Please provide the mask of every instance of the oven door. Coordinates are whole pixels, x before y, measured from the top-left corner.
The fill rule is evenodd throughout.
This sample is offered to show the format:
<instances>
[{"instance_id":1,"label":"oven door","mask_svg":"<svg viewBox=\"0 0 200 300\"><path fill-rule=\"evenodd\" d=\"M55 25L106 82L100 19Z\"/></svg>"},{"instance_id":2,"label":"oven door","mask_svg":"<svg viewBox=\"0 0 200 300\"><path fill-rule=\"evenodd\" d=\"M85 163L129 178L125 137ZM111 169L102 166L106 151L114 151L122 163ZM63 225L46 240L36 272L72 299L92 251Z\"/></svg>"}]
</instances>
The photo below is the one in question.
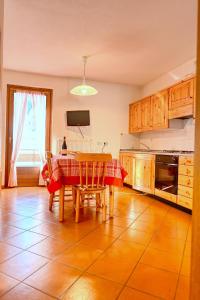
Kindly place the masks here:
<instances>
[{"instance_id":1,"label":"oven door","mask_svg":"<svg viewBox=\"0 0 200 300\"><path fill-rule=\"evenodd\" d=\"M159 189L166 192L177 195L178 185L178 164L169 163L163 162L156 162L155 175L155 188Z\"/></svg>"}]
</instances>

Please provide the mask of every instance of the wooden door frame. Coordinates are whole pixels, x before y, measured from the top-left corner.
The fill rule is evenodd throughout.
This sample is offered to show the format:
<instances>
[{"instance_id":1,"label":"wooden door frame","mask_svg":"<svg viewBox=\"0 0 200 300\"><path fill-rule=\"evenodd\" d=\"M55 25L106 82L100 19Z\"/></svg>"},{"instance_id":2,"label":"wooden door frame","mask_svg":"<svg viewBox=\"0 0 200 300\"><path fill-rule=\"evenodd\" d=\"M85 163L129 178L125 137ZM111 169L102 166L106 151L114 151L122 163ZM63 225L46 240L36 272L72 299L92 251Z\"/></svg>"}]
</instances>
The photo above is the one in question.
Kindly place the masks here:
<instances>
[{"instance_id":1,"label":"wooden door frame","mask_svg":"<svg viewBox=\"0 0 200 300\"><path fill-rule=\"evenodd\" d=\"M196 94L196 109L195 132L195 149L194 172L194 192L193 205L192 228L192 237L191 260L191 266L190 287L190 300L196 300L200 299L200 250L199 252L200 246L200 188L200 171L199 173L200 167L200 138L199 134L200 130L200 0L198 0L198 25L197 48L197 71Z\"/></svg>"},{"instance_id":2,"label":"wooden door frame","mask_svg":"<svg viewBox=\"0 0 200 300\"><path fill-rule=\"evenodd\" d=\"M8 185L9 169L9 164L11 157L11 153L10 149L12 148L12 139L9 137L12 137L13 129L13 110L14 106L13 104L14 96L14 92L19 91L30 91L41 92L46 95L46 131L45 150L50 151L51 151L51 130L52 108L52 102L53 90L51 89L34 87L15 85L8 84L7 87L7 97L6 118L6 135L5 142L6 140L5 153L5 187L9 186ZM10 146L9 144L11 144L11 148Z\"/></svg>"}]
</instances>

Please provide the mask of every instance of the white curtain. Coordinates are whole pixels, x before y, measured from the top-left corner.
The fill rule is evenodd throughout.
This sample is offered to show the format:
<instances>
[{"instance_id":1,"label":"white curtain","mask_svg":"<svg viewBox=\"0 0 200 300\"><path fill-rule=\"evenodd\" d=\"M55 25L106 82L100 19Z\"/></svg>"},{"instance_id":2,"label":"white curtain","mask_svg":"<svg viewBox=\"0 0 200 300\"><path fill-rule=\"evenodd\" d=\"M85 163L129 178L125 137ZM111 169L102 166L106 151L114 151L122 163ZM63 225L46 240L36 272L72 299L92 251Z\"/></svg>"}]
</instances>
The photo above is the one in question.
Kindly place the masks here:
<instances>
[{"instance_id":1,"label":"white curtain","mask_svg":"<svg viewBox=\"0 0 200 300\"><path fill-rule=\"evenodd\" d=\"M27 107L27 93L17 92L14 96L14 108L13 129L13 148L11 158L10 171L8 183L8 186L11 187L17 186L16 162L19 153L22 137L25 120L26 113ZM17 106L16 104L17 101Z\"/></svg>"},{"instance_id":2,"label":"white curtain","mask_svg":"<svg viewBox=\"0 0 200 300\"><path fill-rule=\"evenodd\" d=\"M32 94L32 98L33 110L35 124L37 141L37 146L36 144L37 149L34 149L38 151L40 159L40 170L39 181L39 185L43 185L45 184L41 174L42 168L45 162L45 146L46 118L46 96L41 94Z\"/></svg>"}]
</instances>

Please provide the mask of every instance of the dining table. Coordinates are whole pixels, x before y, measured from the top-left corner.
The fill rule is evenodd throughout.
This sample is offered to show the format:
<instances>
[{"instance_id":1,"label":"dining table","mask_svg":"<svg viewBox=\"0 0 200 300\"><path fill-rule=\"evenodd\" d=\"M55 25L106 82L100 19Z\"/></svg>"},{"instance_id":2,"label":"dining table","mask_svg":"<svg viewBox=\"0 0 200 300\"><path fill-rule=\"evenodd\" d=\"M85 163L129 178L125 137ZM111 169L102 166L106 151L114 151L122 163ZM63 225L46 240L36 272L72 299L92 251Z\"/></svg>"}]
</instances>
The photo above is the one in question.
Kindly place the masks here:
<instances>
[{"instance_id":1,"label":"dining table","mask_svg":"<svg viewBox=\"0 0 200 300\"><path fill-rule=\"evenodd\" d=\"M76 155L68 154L66 155L54 155L51 159L51 176L49 177L48 167L47 163L44 164L42 172L43 179L48 182L47 189L50 194L55 192L59 190L59 220L60 222L64 221L64 202L65 186L71 186L80 184L79 163L75 158ZM115 158L107 162L105 175L104 184L109 187L109 216L112 218L114 214L114 186L119 187L123 186L123 181L127 174L126 170L124 169L119 160Z\"/></svg>"}]
</instances>

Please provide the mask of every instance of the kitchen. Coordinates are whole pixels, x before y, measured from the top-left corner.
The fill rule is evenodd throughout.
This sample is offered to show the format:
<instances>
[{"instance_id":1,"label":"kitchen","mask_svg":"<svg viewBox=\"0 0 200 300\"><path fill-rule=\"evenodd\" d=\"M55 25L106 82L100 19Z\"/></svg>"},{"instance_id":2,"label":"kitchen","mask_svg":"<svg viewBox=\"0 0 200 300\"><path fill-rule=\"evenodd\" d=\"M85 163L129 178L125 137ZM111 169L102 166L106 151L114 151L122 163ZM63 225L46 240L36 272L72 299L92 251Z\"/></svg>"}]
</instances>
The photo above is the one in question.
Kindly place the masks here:
<instances>
[{"instance_id":1,"label":"kitchen","mask_svg":"<svg viewBox=\"0 0 200 300\"><path fill-rule=\"evenodd\" d=\"M170 139L169 129L175 131L180 138L179 132L184 130L188 123L194 122L195 116L195 108L196 78L191 76L187 78L161 91L157 91L152 95L129 105L129 133L134 134L140 134L140 145L141 149L121 149L120 154L120 158L122 163L128 171L128 175L125 179L125 183L137 190L154 195L166 200L170 203L176 204L178 208L185 208L192 211L193 186L194 144L188 142L185 136L183 137L182 148L180 149L176 140L171 146L169 141L164 145L159 145L159 142L154 141L158 132L162 130L161 134L163 138L168 132L168 138ZM190 130L190 139L194 141L194 131ZM150 133L151 141L149 146L143 142L149 142L148 137L148 133ZM157 147L152 149L152 140ZM146 138L143 137L143 133L146 133Z\"/></svg>"},{"instance_id":2,"label":"kitchen","mask_svg":"<svg viewBox=\"0 0 200 300\"><path fill-rule=\"evenodd\" d=\"M200 300L199 250L200 246L199 227L199 185L200 149L198 133L200 126L199 56L200 50L196 51L197 37L197 0L149 1L82 0L70 1L0 0L1 33L0 110L1 116L0 133L0 299L38 300L42 299L127 300L169 300ZM15 183L8 188L8 171L14 160L9 157L13 150L12 137L9 130L13 127L13 101L16 91L24 95L29 92L29 102L28 111L34 115L34 102L31 97L36 94L42 99L46 95L46 133L45 149L51 158L45 160L43 153L37 157L39 165L32 167L25 165L28 151L37 150L28 148L16 169L21 172L23 184ZM108 156L111 162L108 167L112 176L120 185L108 185L103 201L96 195L88 198L81 194L85 188L72 181L61 181L66 178L60 170L81 175L77 158L83 151ZM88 111L90 118L86 126L68 126L67 112ZM71 93L87 83L92 90L92 97ZM38 184L41 168L47 176L45 186ZM54 181L54 175L60 178L55 181L56 189L49 193L50 183ZM31 187L28 183L36 168L37 177ZM74 205L74 184L77 189L76 202L86 206ZM61 146L65 136L67 147L63 156ZM37 112L42 115L39 129L44 128L44 113ZM36 125L33 147L40 133ZM28 133L27 146L34 139ZM36 123L31 120L28 125ZM68 159L70 167L66 164Z\"/></svg>"}]
</instances>

